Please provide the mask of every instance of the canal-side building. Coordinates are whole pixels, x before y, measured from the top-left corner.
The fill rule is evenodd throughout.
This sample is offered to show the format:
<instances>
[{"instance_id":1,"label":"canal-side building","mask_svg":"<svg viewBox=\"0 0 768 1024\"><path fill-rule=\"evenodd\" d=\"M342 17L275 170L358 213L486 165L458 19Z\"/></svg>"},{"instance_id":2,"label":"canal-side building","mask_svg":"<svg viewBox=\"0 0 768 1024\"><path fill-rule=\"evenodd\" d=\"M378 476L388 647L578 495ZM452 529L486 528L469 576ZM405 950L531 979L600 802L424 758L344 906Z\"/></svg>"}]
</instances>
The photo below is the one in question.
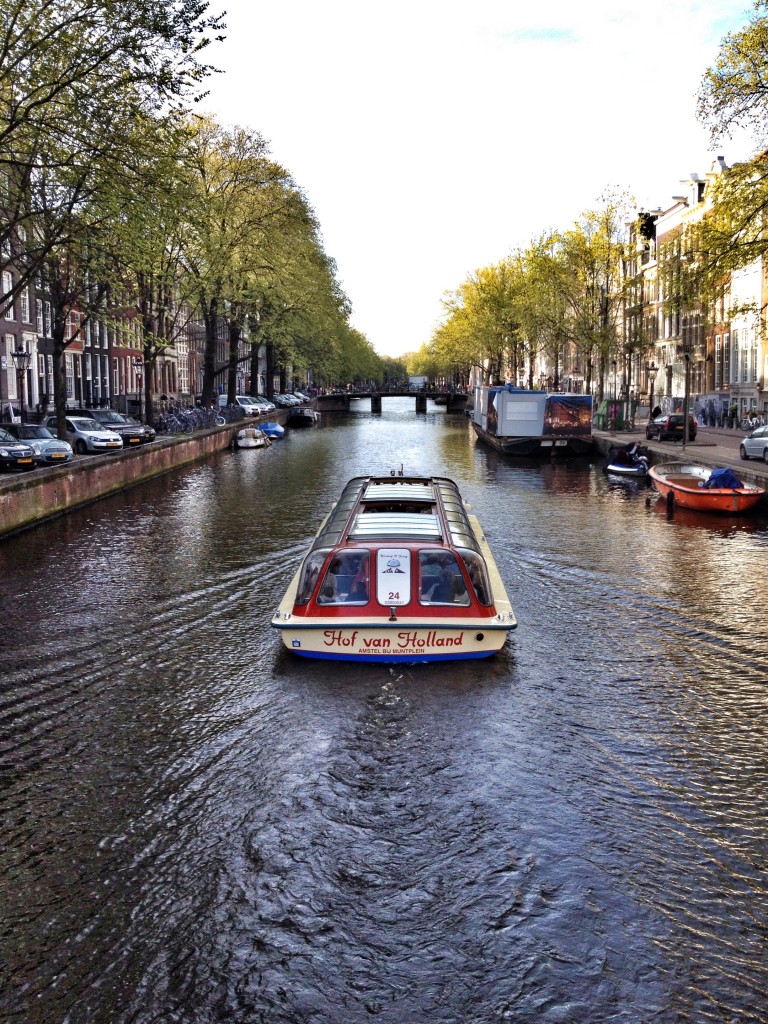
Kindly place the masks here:
<instances>
[{"instance_id":1,"label":"canal-side building","mask_svg":"<svg viewBox=\"0 0 768 1024\"><path fill-rule=\"evenodd\" d=\"M624 349L642 353L638 371L644 396L651 391L651 377L655 380L655 397L666 411L681 406L687 391L690 409L708 423L726 422L753 414L768 416L768 394L765 389L767 352L763 312L768 301L767 264L763 257L725 277L717 301L705 307L695 292L695 254L686 250L687 235L712 211L712 187L718 176L729 170L722 156L716 157L706 174L691 174L669 207L640 215L629 240L633 261L626 272L634 276L624 324Z\"/></svg>"}]
</instances>

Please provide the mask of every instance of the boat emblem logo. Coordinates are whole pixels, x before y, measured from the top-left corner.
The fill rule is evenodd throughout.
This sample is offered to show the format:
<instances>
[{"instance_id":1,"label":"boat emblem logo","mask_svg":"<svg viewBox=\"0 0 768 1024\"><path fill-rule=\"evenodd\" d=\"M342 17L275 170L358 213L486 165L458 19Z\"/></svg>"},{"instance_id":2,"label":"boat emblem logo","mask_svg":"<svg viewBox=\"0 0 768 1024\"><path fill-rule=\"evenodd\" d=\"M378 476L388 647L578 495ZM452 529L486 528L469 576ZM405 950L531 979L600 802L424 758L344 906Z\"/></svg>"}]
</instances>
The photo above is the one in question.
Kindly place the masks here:
<instances>
[{"instance_id":1,"label":"boat emblem logo","mask_svg":"<svg viewBox=\"0 0 768 1024\"><path fill-rule=\"evenodd\" d=\"M389 573L405 573L400 567L400 560L396 558L391 558L386 563L388 567L384 572Z\"/></svg>"}]
</instances>

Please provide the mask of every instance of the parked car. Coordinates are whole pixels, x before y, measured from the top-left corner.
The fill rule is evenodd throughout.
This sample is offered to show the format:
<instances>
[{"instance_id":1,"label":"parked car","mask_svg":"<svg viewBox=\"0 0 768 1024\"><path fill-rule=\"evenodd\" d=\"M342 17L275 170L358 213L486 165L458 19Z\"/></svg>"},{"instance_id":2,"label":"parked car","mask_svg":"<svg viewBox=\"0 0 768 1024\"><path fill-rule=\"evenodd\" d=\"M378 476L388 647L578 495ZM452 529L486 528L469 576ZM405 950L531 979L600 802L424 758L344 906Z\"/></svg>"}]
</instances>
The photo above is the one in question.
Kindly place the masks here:
<instances>
[{"instance_id":1,"label":"parked car","mask_svg":"<svg viewBox=\"0 0 768 1024\"><path fill-rule=\"evenodd\" d=\"M72 411L76 415L89 417L120 436L122 438L124 447L136 447L150 440L143 425L128 422L124 416L111 409L86 409Z\"/></svg>"},{"instance_id":2,"label":"parked car","mask_svg":"<svg viewBox=\"0 0 768 1024\"><path fill-rule=\"evenodd\" d=\"M740 444L740 455L742 459L761 458L764 462L768 463L768 425L756 427L749 435L744 438Z\"/></svg>"},{"instance_id":3,"label":"parked car","mask_svg":"<svg viewBox=\"0 0 768 1024\"><path fill-rule=\"evenodd\" d=\"M236 395L232 404L241 408L246 416L253 416L260 415L261 411L256 403L250 396ZM222 394L218 396L218 406L220 409L229 406L227 394Z\"/></svg>"},{"instance_id":4,"label":"parked car","mask_svg":"<svg viewBox=\"0 0 768 1024\"><path fill-rule=\"evenodd\" d=\"M654 438L660 441L669 440L682 440L684 435L684 420L682 412L681 413L664 414L651 420L646 427L646 438L650 440ZM697 427L695 418L691 414L689 418L688 439L692 441L696 439Z\"/></svg>"},{"instance_id":5,"label":"parked car","mask_svg":"<svg viewBox=\"0 0 768 1024\"><path fill-rule=\"evenodd\" d=\"M276 408L275 404L264 396L259 394L255 396L256 401L257 401L266 407L266 412L274 412Z\"/></svg>"},{"instance_id":6,"label":"parked car","mask_svg":"<svg viewBox=\"0 0 768 1024\"><path fill-rule=\"evenodd\" d=\"M251 396L246 396L251 406L255 411L255 415L262 415L268 413L270 409L268 404L257 397Z\"/></svg>"},{"instance_id":7,"label":"parked car","mask_svg":"<svg viewBox=\"0 0 768 1024\"><path fill-rule=\"evenodd\" d=\"M23 471L35 469L37 464L34 457L34 451L30 444L17 438L5 428L0 428L0 467L4 470L16 470Z\"/></svg>"},{"instance_id":8,"label":"parked car","mask_svg":"<svg viewBox=\"0 0 768 1024\"><path fill-rule=\"evenodd\" d=\"M294 398L292 395L276 393L273 397L273 400L276 405L283 408L292 408L302 403L299 400Z\"/></svg>"},{"instance_id":9,"label":"parked car","mask_svg":"<svg viewBox=\"0 0 768 1024\"><path fill-rule=\"evenodd\" d=\"M118 434L92 419L85 416L67 415L65 419L65 429L68 440L77 454L99 453L123 450L123 440ZM57 430L57 423L56 416L47 417L45 424L52 433Z\"/></svg>"},{"instance_id":10,"label":"parked car","mask_svg":"<svg viewBox=\"0 0 768 1024\"><path fill-rule=\"evenodd\" d=\"M126 422L134 426L142 427L145 435L145 443L156 440L156 430L148 424L143 424L134 417L124 413L122 416Z\"/></svg>"},{"instance_id":11,"label":"parked car","mask_svg":"<svg viewBox=\"0 0 768 1024\"><path fill-rule=\"evenodd\" d=\"M299 398L300 401L305 404L311 402L311 398L304 393L300 391L294 391L293 393L295 397Z\"/></svg>"},{"instance_id":12,"label":"parked car","mask_svg":"<svg viewBox=\"0 0 768 1024\"><path fill-rule=\"evenodd\" d=\"M46 426L35 424L19 424L5 424L5 429L19 440L27 442L33 449L35 462L41 465L65 464L71 461L73 457L73 450L70 444L55 437Z\"/></svg>"}]
</instances>

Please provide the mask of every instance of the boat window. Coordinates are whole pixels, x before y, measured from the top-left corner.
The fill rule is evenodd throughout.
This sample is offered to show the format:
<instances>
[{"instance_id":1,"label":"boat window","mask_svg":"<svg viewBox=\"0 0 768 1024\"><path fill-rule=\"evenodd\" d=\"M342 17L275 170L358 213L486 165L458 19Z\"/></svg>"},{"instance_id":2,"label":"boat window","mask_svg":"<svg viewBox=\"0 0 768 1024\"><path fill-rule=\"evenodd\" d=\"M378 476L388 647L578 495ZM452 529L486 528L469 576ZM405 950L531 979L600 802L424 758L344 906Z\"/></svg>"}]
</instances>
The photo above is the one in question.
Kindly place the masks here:
<instances>
[{"instance_id":1,"label":"boat window","mask_svg":"<svg viewBox=\"0 0 768 1024\"><path fill-rule=\"evenodd\" d=\"M471 600L456 557L452 552L443 550L420 551L419 558L420 586L420 602L426 604L451 604L468 605Z\"/></svg>"},{"instance_id":2,"label":"boat window","mask_svg":"<svg viewBox=\"0 0 768 1024\"><path fill-rule=\"evenodd\" d=\"M483 605L488 606L492 604L492 594L488 578L487 571L483 558L473 551L464 549L459 552L464 563L477 600Z\"/></svg>"},{"instance_id":3,"label":"boat window","mask_svg":"<svg viewBox=\"0 0 768 1024\"><path fill-rule=\"evenodd\" d=\"M313 550L305 560L302 570L295 603L299 605L304 605L308 603L315 589L323 565L330 552L329 548Z\"/></svg>"},{"instance_id":4,"label":"boat window","mask_svg":"<svg viewBox=\"0 0 768 1024\"><path fill-rule=\"evenodd\" d=\"M368 603L370 591L370 556L367 550L356 549L337 553L332 559L320 587L317 600L319 604L351 604L360 605Z\"/></svg>"}]
</instances>

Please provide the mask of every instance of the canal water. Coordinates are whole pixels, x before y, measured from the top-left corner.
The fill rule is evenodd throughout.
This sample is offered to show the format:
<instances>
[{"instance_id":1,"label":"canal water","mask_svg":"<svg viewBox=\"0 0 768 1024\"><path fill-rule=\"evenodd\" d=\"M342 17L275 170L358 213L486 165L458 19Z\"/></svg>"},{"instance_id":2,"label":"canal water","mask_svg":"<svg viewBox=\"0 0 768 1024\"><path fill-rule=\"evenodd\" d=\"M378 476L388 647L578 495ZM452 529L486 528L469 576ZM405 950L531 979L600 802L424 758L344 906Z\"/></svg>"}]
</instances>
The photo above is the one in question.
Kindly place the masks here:
<instances>
[{"instance_id":1,"label":"canal water","mask_svg":"<svg viewBox=\"0 0 768 1024\"><path fill-rule=\"evenodd\" d=\"M0 694L0 1021L28 1024L302 1024L392 1024L765 1022L768 1018L767 922L768 634L764 621L768 523L667 513L634 484L613 484L590 462L518 466L475 442L466 418L432 410L418 418L407 400L385 400L383 415L372 417L365 403L261 451L229 452L0 544L3 601ZM269 619L322 516L350 476L402 467L408 472L451 475L485 527L520 623L499 656L485 661L423 666L312 663L283 650Z\"/></svg>"}]
</instances>

